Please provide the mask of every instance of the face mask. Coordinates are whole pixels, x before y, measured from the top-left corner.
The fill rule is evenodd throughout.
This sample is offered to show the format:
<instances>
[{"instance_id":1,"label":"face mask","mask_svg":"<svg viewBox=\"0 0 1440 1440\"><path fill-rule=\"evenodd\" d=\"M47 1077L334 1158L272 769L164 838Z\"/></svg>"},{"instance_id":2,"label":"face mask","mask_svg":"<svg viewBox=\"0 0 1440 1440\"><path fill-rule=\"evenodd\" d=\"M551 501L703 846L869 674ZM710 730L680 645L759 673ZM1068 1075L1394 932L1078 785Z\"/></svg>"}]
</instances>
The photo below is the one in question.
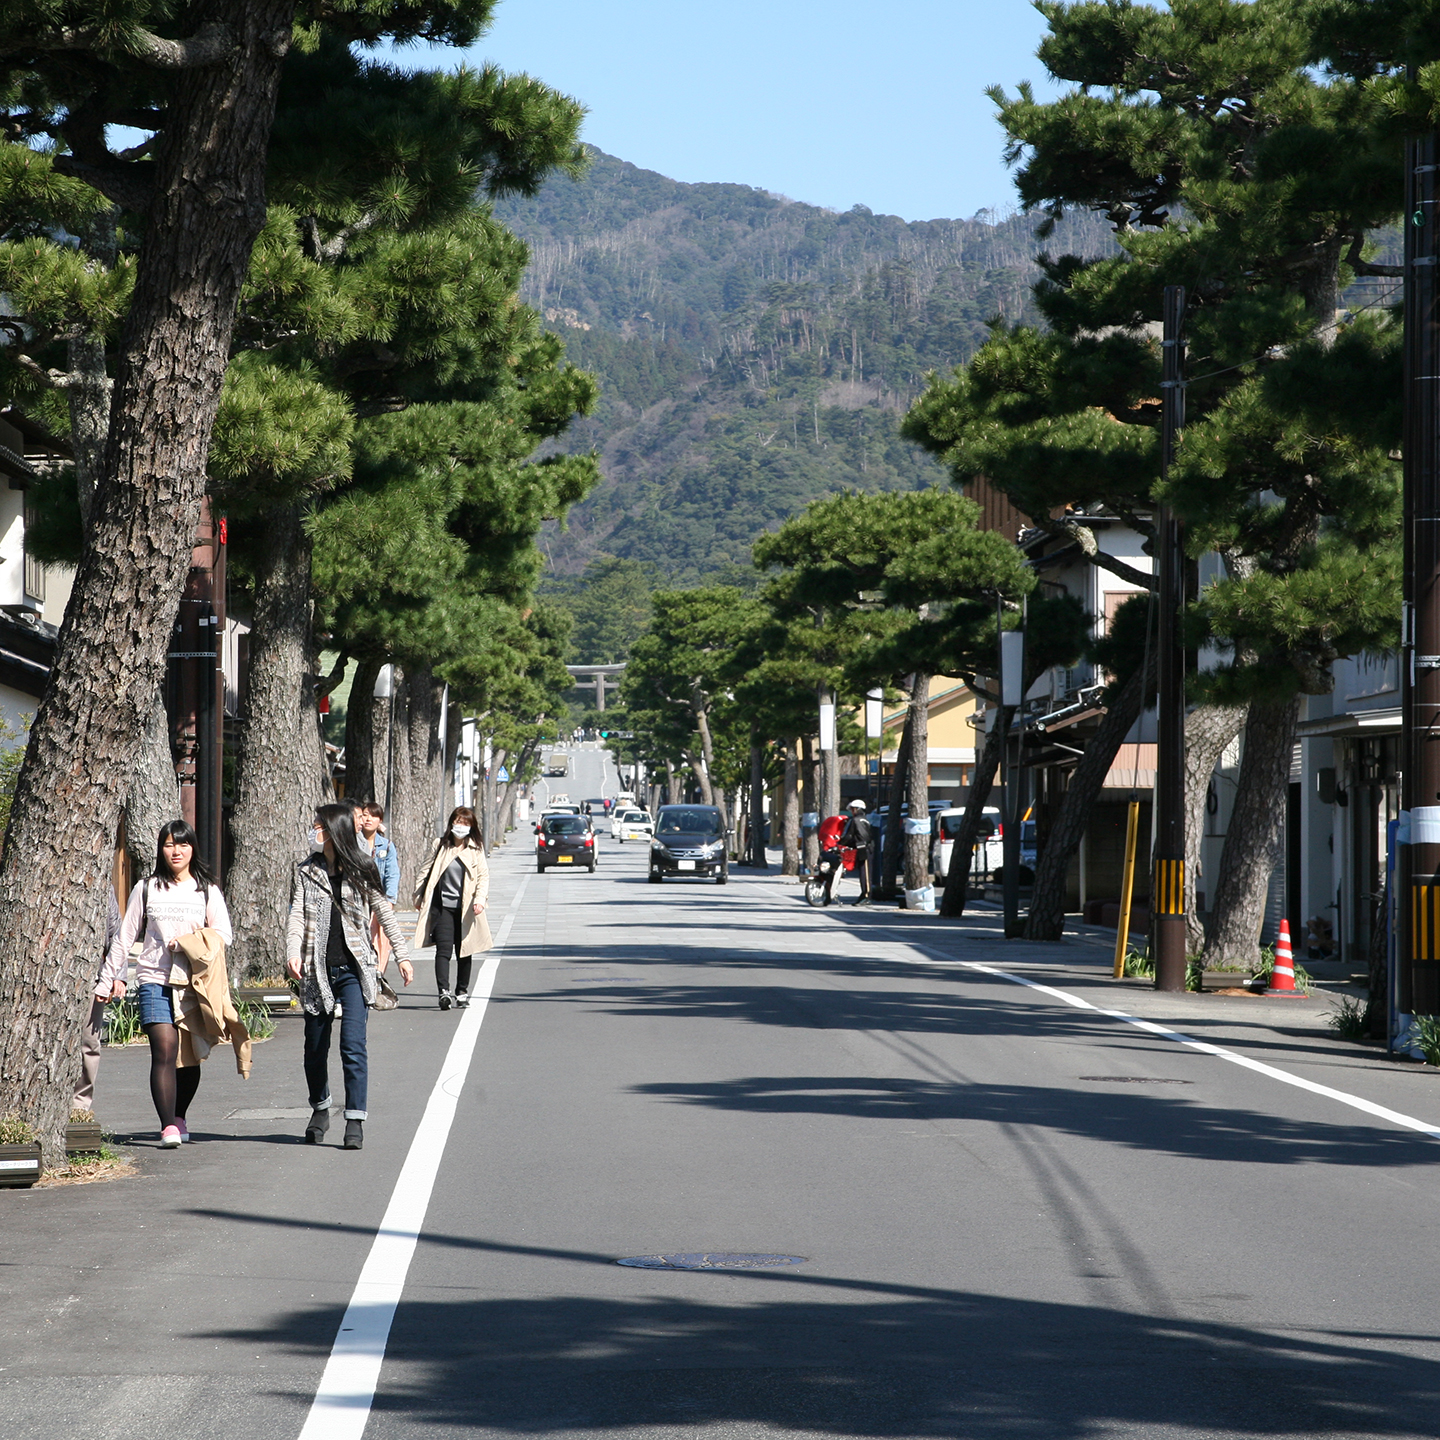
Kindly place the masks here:
<instances>
[{"instance_id":1,"label":"face mask","mask_svg":"<svg viewBox=\"0 0 1440 1440\"><path fill-rule=\"evenodd\" d=\"M312 828L310 835L310 844L312 849L323 849L325 837L324 832L321 827L317 826Z\"/></svg>"},{"instance_id":2,"label":"face mask","mask_svg":"<svg viewBox=\"0 0 1440 1440\"><path fill-rule=\"evenodd\" d=\"M451 827L451 835L457 839L465 839L471 832L471 826L462 824L456 824Z\"/></svg>"}]
</instances>

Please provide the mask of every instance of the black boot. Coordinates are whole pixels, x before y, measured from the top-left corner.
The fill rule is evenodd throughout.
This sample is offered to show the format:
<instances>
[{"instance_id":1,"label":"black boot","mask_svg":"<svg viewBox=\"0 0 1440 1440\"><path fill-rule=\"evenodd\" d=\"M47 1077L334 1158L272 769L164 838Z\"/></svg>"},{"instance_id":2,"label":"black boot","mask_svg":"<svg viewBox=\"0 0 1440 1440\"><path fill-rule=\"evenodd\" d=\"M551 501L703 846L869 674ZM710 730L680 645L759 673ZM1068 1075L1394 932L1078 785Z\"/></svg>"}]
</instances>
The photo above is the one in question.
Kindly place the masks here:
<instances>
[{"instance_id":1,"label":"black boot","mask_svg":"<svg viewBox=\"0 0 1440 1440\"><path fill-rule=\"evenodd\" d=\"M328 1130L330 1119L330 1110L326 1109L314 1109L312 1115L304 1133L304 1143L312 1145L321 1143Z\"/></svg>"},{"instance_id":2,"label":"black boot","mask_svg":"<svg viewBox=\"0 0 1440 1440\"><path fill-rule=\"evenodd\" d=\"M347 1119L343 1147L347 1150L359 1150L363 1148L363 1122L358 1119Z\"/></svg>"}]
</instances>

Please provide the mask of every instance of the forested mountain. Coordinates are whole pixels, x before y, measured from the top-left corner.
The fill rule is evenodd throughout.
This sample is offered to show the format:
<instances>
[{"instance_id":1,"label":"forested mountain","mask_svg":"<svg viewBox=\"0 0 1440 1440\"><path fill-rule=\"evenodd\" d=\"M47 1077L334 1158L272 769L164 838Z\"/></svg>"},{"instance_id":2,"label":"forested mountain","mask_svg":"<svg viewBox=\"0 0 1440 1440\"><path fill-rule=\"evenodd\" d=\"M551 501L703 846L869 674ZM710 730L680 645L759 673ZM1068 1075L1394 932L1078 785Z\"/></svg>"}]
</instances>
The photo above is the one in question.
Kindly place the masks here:
<instances>
[{"instance_id":1,"label":"forested mountain","mask_svg":"<svg viewBox=\"0 0 1440 1440\"><path fill-rule=\"evenodd\" d=\"M575 574L600 552L654 564L671 583L687 584L748 568L751 539L818 496L847 488L876 490L921 487L942 478L941 468L896 434L896 420L922 388L925 373L963 362L980 345L991 317L1030 318L1035 252L1099 254L1113 247L1105 224L1085 214L1069 219L1041 246L1027 217L907 222L858 207L841 214L742 185L679 183L594 150L584 180L554 179L535 198L503 201L496 214L532 248L524 295L564 339L571 359L599 375L603 394L596 413L567 432L566 448L601 450L605 481L571 513L567 532L551 526L543 540L557 574Z\"/></svg>"}]
</instances>

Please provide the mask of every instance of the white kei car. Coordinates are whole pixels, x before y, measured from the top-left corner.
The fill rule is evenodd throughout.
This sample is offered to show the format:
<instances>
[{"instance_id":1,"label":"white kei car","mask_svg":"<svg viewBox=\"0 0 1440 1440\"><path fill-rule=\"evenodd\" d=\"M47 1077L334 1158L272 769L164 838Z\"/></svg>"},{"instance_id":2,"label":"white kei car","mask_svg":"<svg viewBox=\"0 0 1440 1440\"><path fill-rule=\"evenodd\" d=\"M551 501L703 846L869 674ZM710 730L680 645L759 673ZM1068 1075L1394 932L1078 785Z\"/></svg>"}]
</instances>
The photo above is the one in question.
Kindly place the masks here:
<instances>
[{"instance_id":1,"label":"white kei car","mask_svg":"<svg viewBox=\"0 0 1440 1440\"><path fill-rule=\"evenodd\" d=\"M617 810L616 816L612 821L612 837L622 843L626 840L648 840L654 837L654 823L652 817L645 811L637 809L627 809L622 811Z\"/></svg>"}]
</instances>

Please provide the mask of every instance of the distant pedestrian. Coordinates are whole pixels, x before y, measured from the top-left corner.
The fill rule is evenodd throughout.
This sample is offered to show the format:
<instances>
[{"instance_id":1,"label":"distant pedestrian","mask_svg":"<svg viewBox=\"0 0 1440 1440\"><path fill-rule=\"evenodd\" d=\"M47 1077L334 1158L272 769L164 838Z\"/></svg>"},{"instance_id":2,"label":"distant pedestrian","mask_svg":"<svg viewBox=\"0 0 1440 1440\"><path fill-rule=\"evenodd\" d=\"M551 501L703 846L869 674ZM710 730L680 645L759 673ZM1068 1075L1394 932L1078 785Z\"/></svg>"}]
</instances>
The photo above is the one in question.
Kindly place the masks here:
<instances>
[{"instance_id":1,"label":"distant pedestrian","mask_svg":"<svg viewBox=\"0 0 1440 1440\"><path fill-rule=\"evenodd\" d=\"M106 972L113 977L123 976L130 949L138 938L143 944L135 967L139 1018L151 1049L150 1090L161 1126L161 1146L173 1149L189 1139L186 1117L200 1081L200 1064L176 1068L179 1055L178 1009L174 992L189 983L189 961L177 945L178 938L209 927L217 931L228 946L233 938L225 899L197 852L198 836L185 820L173 820L159 830L154 874L133 889L125 917L110 947Z\"/></svg>"},{"instance_id":2,"label":"distant pedestrian","mask_svg":"<svg viewBox=\"0 0 1440 1440\"><path fill-rule=\"evenodd\" d=\"M399 859L393 842L384 832L385 808L378 802L371 800L356 807L355 816L359 848L374 860L381 877L383 893L393 906L397 901L401 875Z\"/></svg>"},{"instance_id":3,"label":"distant pedestrian","mask_svg":"<svg viewBox=\"0 0 1440 1440\"><path fill-rule=\"evenodd\" d=\"M417 947L435 945L435 972L440 1010L468 1007L473 955L490 949L493 942L484 913L488 902L489 871L484 851L478 840L475 814L471 808L462 806L452 812L443 835L437 839L417 879L413 900L419 916L413 944ZM456 957L456 992L450 990L450 962L452 954Z\"/></svg>"},{"instance_id":4,"label":"distant pedestrian","mask_svg":"<svg viewBox=\"0 0 1440 1440\"><path fill-rule=\"evenodd\" d=\"M317 849L295 867L287 933L287 968L301 985L301 1003L305 1016L304 1068L312 1114L304 1135L306 1144L318 1144L327 1133L332 1105L327 1063L336 1011L340 1009L340 1056L345 1085L345 1149L363 1148L363 1123L368 1117L367 1009L378 996L376 957L371 938L371 919L376 916L397 954L402 982L408 987L413 975L405 944L373 859L358 848L352 809L338 803L318 807L311 835Z\"/></svg>"},{"instance_id":5,"label":"distant pedestrian","mask_svg":"<svg viewBox=\"0 0 1440 1440\"><path fill-rule=\"evenodd\" d=\"M384 806L371 799L356 806L355 817L358 843L360 850L374 860L381 877L383 892L392 905L396 906L401 876L400 863L392 840L383 832ZM389 963L390 945L378 920L372 923L372 936L377 948L377 974L384 975Z\"/></svg>"},{"instance_id":6,"label":"distant pedestrian","mask_svg":"<svg viewBox=\"0 0 1440 1440\"><path fill-rule=\"evenodd\" d=\"M840 840L841 846L855 850L854 870L860 886L860 893L854 903L858 906L869 901L869 858L872 841L872 826L866 814L866 803L858 798L849 803L849 816Z\"/></svg>"},{"instance_id":7,"label":"distant pedestrian","mask_svg":"<svg viewBox=\"0 0 1440 1440\"><path fill-rule=\"evenodd\" d=\"M106 883L107 912L105 941L100 972L92 994L92 1004L81 1031L82 1069L81 1079L72 1100L72 1109L93 1112L94 1089L101 1056L101 1038L106 1007L109 1001L123 999L127 988L128 953L122 957L117 969L111 958L113 944L121 929L122 919L113 885Z\"/></svg>"}]
</instances>

